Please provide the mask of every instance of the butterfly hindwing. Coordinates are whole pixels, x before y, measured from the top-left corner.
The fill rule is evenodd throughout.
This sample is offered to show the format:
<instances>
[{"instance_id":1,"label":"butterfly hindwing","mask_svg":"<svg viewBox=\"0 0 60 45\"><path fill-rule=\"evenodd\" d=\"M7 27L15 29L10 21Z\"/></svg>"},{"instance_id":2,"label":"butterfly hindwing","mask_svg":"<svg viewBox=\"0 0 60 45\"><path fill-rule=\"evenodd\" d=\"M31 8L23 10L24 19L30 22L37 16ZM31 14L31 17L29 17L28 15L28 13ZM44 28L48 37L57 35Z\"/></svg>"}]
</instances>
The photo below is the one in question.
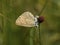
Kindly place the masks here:
<instances>
[{"instance_id":1,"label":"butterfly hindwing","mask_svg":"<svg viewBox=\"0 0 60 45\"><path fill-rule=\"evenodd\" d=\"M35 25L34 26L35 22L34 17L32 13L28 12L24 12L23 14L18 17L16 21L16 25L28 27L34 27Z\"/></svg>"}]
</instances>

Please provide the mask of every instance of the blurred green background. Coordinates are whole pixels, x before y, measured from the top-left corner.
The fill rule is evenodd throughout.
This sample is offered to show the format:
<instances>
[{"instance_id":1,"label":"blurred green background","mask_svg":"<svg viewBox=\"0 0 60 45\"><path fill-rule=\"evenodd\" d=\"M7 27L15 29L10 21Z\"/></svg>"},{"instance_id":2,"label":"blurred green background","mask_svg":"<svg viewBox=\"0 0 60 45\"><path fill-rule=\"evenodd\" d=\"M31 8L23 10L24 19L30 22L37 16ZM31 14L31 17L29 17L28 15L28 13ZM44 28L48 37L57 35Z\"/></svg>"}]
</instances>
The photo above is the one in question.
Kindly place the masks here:
<instances>
[{"instance_id":1,"label":"blurred green background","mask_svg":"<svg viewBox=\"0 0 60 45\"><path fill-rule=\"evenodd\" d=\"M42 14L41 15L45 17L45 21L40 25L41 30L45 30L48 29L48 27L52 28L52 29L60 29L59 27L60 27L60 21L59 20L60 20L60 0L47 0L47 3L46 0L0 0L0 45L34 45L33 43L33 41L32 41L34 38L37 38L37 36L34 37L33 32L34 32L35 28L29 28L28 27L26 28L26 27L20 27L20 26L18 26L15 24L15 22L19 15L20 16L20 14L22 14L24 11L29 11L32 12L35 15L39 14L41 12ZM43 12L41 12L42 8L44 7L44 9ZM45 5L45 2L46 2L46 5ZM45 5L46 7L43 6ZM34 8L36 8L34 9ZM32 38L33 37L33 39ZM42 35L42 34L41 34ZM36 44L35 45L36 45Z\"/></svg>"}]
</instances>

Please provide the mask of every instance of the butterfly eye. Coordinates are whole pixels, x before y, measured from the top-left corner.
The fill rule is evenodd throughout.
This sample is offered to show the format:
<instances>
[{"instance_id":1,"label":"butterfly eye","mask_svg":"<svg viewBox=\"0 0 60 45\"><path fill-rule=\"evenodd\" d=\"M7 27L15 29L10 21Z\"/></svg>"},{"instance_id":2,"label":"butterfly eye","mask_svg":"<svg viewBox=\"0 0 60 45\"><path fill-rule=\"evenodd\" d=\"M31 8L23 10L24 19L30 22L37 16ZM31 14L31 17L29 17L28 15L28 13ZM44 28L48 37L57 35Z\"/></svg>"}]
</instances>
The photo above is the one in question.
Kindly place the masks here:
<instances>
[{"instance_id":1,"label":"butterfly eye","mask_svg":"<svg viewBox=\"0 0 60 45\"><path fill-rule=\"evenodd\" d=\"M41 15L38 19L38 23L42 23L44 21L44 17L42 16Z\"/></svg>"}]
</instances>

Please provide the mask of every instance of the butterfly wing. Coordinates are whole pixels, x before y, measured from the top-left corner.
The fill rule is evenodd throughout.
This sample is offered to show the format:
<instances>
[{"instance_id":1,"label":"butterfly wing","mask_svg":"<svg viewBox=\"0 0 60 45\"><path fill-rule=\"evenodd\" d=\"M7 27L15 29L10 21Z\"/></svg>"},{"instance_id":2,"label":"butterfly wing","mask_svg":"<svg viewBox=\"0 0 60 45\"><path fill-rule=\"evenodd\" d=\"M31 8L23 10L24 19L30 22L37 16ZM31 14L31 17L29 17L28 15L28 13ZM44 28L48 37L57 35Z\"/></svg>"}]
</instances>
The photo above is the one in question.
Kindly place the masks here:
<instances>
[{"instance_id":1,"label":"butterfly wing","mask_svg":"<svg viewBox=\"0 0 60 45\"><path fill-rule=\"evenodd\" d=\"M35 22L33 14L29 12L24 12L23 14L18 17L16 21L16 25L28 27L34 27L35 26Z\"/></svg>"}]
</instances>

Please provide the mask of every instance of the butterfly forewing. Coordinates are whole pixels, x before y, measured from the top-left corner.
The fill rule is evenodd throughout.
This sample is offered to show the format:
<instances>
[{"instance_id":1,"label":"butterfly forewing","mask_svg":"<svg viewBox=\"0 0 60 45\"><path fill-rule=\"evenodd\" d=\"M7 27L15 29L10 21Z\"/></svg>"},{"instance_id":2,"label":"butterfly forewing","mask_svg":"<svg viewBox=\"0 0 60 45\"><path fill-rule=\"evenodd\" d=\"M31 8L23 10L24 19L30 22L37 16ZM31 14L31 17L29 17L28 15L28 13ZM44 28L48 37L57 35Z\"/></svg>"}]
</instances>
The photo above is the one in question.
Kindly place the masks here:
<instances>
[{"instance_id":1,"label":"butterfly forewing","mask_svg":"<svg viewBox=\"0 0 60 45\"><path fill-rule=\"evenodd\" d=\"M16 25L28 27L34 27L35 26L35 22L33 14L29 12L24 12L23 14L18 17L16 21Z\"/></svg>"}]
</instances>

